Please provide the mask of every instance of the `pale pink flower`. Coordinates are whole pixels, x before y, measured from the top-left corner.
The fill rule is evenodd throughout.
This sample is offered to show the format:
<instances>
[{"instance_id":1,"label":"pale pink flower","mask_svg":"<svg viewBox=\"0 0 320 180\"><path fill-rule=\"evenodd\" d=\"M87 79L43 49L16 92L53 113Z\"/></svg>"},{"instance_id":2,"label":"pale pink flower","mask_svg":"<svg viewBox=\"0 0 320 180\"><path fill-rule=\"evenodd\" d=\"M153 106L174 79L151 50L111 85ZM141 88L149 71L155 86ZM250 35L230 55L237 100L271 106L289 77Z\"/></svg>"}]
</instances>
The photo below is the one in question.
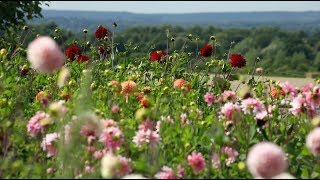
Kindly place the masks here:
<instances>
[{"instance_id":1,"label":"pale pink flower","mask_svg":"<svg viewBox=\"0 0 320 180\"><path fill-rule=\"evenodd\" d=\"M186 171L185 168L184 168L179 164L177 167L177 176L176 174L177 178L177 179L181 179L186 175Z\"/></svg>"},{"instance_id":2,"label":"pale pink flower","mask_svg":"<svg viewBox=\"0 0 320 180\"><path fill-rule=\"evenodd\" d=\"M140 123L142 124L139 125L139 129L141 130L145 130L145 131L149 129L152 130L154 130L154 122L153 121L148 119L149 120L146 120Z\"/></svg>"},{"instance_id":3,"label":"pale pink flower","mask_svg":"<svg viewBox=\"0 0 320 180\"><path fill-rule=\"evenodd\" d=\"M155 176L155 178L160 179L176 179L175 173L174 173L173 169L167 166L163 166L160 172L158 172Z\"/></svg>"},{"instance_id":4,"label":"pale pink flower","mask_svg":"<svg viewBox=\"0 0 320 180\"><path fill-rule=\"evenodd\" d=\"M280 147L273 143L269 142L262 142L253 146L250 150L247 156L247 165L249 170L254 177L271 178L280 174L286 171L288 167L288 163L286 159L286 156L281 147Z\"/></svg>"},{"instance_id":5,"label":"pale pink flower","mask_svg":"<svg viewBox=\"0 0 320 180\"><path fill-rule=\"evenodd\" d=\"M310 83L306 85L301 89L302 92L306 92L310 91L313 86L313 83Z\"/></svg>"},{"instance_id":6,"label":"pale pink flower","mask_svg":"<svg viewBox=\"0 0 320 180\"><path fill-rule=\"evenodd\" d=\"M291 84L287 81L285 82L284 82L280 84L281 88L285 91L286 94L291 94L292 96L296 96L297 94L298 93L296 88Z\"/></svg>"},{"instance_id":7,"label":"pale pink flower","mask_svg":"<svg viewBox=\"0 0 320 180\"><path fill-rule=\"evenodd\" d=\"M213 152L212 155L212 163L213 167L217 170L220 170L221 169L220 158L218 154Z\"/></svg>"},{"instance_id":8,"label":"pale pink flower","mask_svg":"<svg viewBox=\"0 0 320 180\"><path fill-rule=\"evenodd\" d=\"M188 119L187 121L187 115L188 114L184 113L180 115L180 119L181 117L180 121L180 125L189 125L190 123Z\"/></svg>"},{"instance_id":9,"label":"pale pink flower","mask_svg":"<svg viewBox=\"0 0 320 180\"><path fill-rule=\"evenodd\" d=\"M203 112L201 110L197 109L196 112L197 110L197 114L199 119L203 119Z\"/></svg>"},{"instance_id":10,"label":"pale pink flower","mask_svg":"<svg viewBox=\"0 0 320 180\"><path fill-rule=\"evenodd\" d=\"M97 159L101 159L104 155L105 153L103 151L99 150L100 151L96 151L93 153L93 157Z\"/></svg>"},{"instance_id":11,"label":"pale pink flower","mask_svg":"<svg viewBox=\"0 0 320 180\"><path fill-rule=\"evenodd\" d=\"M53 174L54 173L54 169L51 167L46 170L47 174Z\"/></svg>"},{"instance_id":12,"label":"pale pink flower","mask_svg":"<svg viewBox=\"0 0 320 180\"><path fill-rule=\"evenodd\" d=\"M58 140L59 136L59 134L57 133L49 133L51 134L47 134L43 140L41 144L42 149L45 151L47 151L47 157L55 156L57 153L57 149L54 145L54 141L55 142Z\"/></svg>"},{"instance_id":13,"label":"pale pink flower","mask_svg":"<svg viewBox=\"0 0 320 180\"><path fill-rule=\"evenodd\" d=\"M221 114L225 116L228 120L234 120L233 114L234 115L236 113L240 113L241 110L239 105L231 103L232 102L229 102L227 103L222 107L220 113L221 111Z\"/></svg>"},{"instance_id":14,"label":"pale pink flower","mask_svg":"<svg viewBox=\"0 0 320 180\"><path fill-rule=\"evenodd\" d=\"M253 98L249 98L242 100L241 107L245 115L246 114L256 114L262 112L264 110L264 106L262 102L260 100Z\"/></svg>"},{"instance_id":15,"label":"pale pink flower","mask_svg":"<svg viewBox=\"0 0 320 180\"><path fill-rule=\"evenodd\" d=\"M30 136L34 137L38 135L39 133L44 131L44 126L39 122L44 119L50 118L50 115L43 112L39 112L38 110L34 116L30 119L27 125L27 132L28 132Z\"/></svg>"},{"instance_id":16,"label":"pale pink flower","mask_svg":"<svg viewBox=\"0 0 320 180\"><path fill-rule=\"evenodd\" d=\"M118 155L117 157L120 163L120 167L116 169L115 175L118 177L122 177L132 172L132 169L130 165L131 160L132 159L128 158Z\"/></svg>"},{"instance_id":17,"label":"pale pink flower","mask_svg":"<svg viewBox=\"0 0 320 180\"><path fill-rule=\"evenodd\" d=\"M204 95L205 101L206 103L207 101L207 105L210 106L211 106L214 101L215 101L216 98L217 97L212 94L208 92Z\"/></svg>"},{"instance_id":18,"label":"pale pink flower","mask_svg":"<svg viewBox=\"0 0 320 180\"><path fill-rule=\"evenodd\" d=\"M199 173L201 171L205 168L205 160L203 156L199 151L199 153L195 152L191 152L193 153L187 157L188 161L188 165L190 165L195 173Z\"/></svg>"},{"instance_id":19,"label":"pale pink flower","mask_svg":"<svg viewBox=\"0 0 320 180\"><path fill-rule=\"evenodd\" d=\"M93 173L94 171L94 166L86 165L85 168L85 173Z\"/></svg>"},{"instance_id":20,"label":"pale pink flower","mask_svg":"<svg viewBox=\"0 0 320 180\"><path fill-rule=\"evenodd\" d=\"M91 153L95 152L96 148L95 146L88 146L87 145L86 150Z\"/></svg>"},{"instance_id":21,"label":"pale pink flower","mask_svg":"<svg viewBox=\"0 0 320 180\"><path fill-rule=\"evenodd\" d=\"M117 125L117 124L114 120L110 119L105 119L101 121L103 122L102 123L105 128L111 127L112 126L116 127Z\"/></svg>"},{"instance_id":22,"label":"pale pink flower","mask_svg":"<svg viewBox=\"0 0 320 180\"><path fill-rule=\"evenodd\" d=\"M224 161L226 161L226 165L229 166L230 164L235 162L236 158L239 154L233 147L229 146L224 146L221 148L221 152L228 155L228 158Z\"/></svg>"},{"instance_id":23,"label":"pale pink flower","mask_svg":"<svg viewBox=\"0 0 320 180\"><path fill-rule=\"evenodd\" d=\"M314 155L319 155L320 153L320 128L318 127L314 129L307 135L306 140L306 145L309 149Z\"/></svg>"},{"instance_id":24,"label":"pale pink flower","mask_svg":"<svg viewBox=\"0 0 320 180\"><path fill-rule=\"evenodd\" d=\"M293 107L288 110L292 112L292 114L297 115L300 113L305 111L306 104L307 106L306 99L301 95L303 94L299 94L298 96L293 98L292 102L289 104Z\"/></svg>"},{"instance_id":25,"label":"pale pink flower","mask_svg":"<svg viewBox=\"0 0 320 180\"><path fill-rule=\"evenodd\" d=\"M272 117L272 113L273 109L275 109L276 106L274 105L268 105L268 111L266 110L265 109L260 112L256 114L255 118L261 120L265 118L266 117L272 118L270 117Z\"/></svg>"},{"instance_id":26,"label":"pale pink flower","mask_svg":"<svg viewBox=\"0 0 320 180\"><path fill-rule=\"evenodd\" d=\"M141 146L145 144L149 144L152 146L156 145L159 141L160 137L158 133L149 129L145 131L146 130L141 129L137 131L135 136L133 137L133 141L137 146Z\"/></svg>"},{"instance_id":27,"label":"pale pink flower","mask_svg":"<svg viewBox=\"0 0 320 180\"><path fill-rule=\"evenodd\" d=\"M237 98L236 93L233 91L224 91L221 95L222 100L223 102L230 101L235 101Z\"/></svg>"},{"instance_id":28,"label":"pale pink flower","mask_svg":"<svg viewBox=\"0 0 320 180\"><path fill-rule=\"evenodd\" d=\"M118 113L120 109L118 105L114 105L113 107L112 105L111 111L114 113Z\"/></svg>"},{"instance_id":29,"label":"pale pink flower","mask_svg":"<svg viewBox=\"0 0 320 180\"><path fill-rule=\"evenodd\" d=\"M51 73L55 71L57 69L63 66L65 61L64 55L56 42L51 37L47 36L39 36L28 45L27 52L27 58L33 68L37 70L42 73Z\"/></svg>"},{"instance_id":30,"label":"pale pink flower","mask_svg":"<svg viewBox=\"0 0 320 180\"><path fill-rule=\"evenodd\" d=\"M121 146L124 141L124 136L122 132L119 128L120 127L114 127L112 126L105 129L104 130L100 136L100 137L99 141L103 143L105 147L111 150L115 150L120 149Z\"/></svg>"}]
</instances>

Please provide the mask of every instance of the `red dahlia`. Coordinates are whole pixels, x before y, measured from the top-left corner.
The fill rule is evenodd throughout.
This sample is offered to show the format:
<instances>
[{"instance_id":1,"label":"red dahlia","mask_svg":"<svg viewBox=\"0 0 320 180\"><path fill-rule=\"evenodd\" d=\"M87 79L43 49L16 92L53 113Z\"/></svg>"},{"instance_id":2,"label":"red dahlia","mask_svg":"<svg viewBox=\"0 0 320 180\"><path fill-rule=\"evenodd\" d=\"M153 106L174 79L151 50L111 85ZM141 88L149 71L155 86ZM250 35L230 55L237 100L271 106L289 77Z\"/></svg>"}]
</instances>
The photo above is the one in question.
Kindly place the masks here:
<instances>
[{"instance_id":1,"label":"red dahlia","mask_svg":"<svg viewBox=\"0 0 320 180\"><path fill-rule=\"evenodd\" d=\"M236 67L241 68L245 66L246 64L246 60L242 55L238 54L232 54L230 58L230 63L232 67Z\"/></svg>"},{"instance_id":2,"label":"red dahlia","mask_svg":"<svg viewBox=\"0 0 320 180\"><path fill-rule=\"evenodd\" d=\"M82 63L90 60L90 58L89 57L84 55L80 55L77 60L77 62L81 62Z\"/></svg>"},{"instance_id":3,"label":"red dahlia","mask_svg":"<svg viewBox=\"0 0 320 180\"><path fill-rule=\"evenodd\" d=\"M96 38L100 39L103 38L108 35L108 32L107 28L101 26L99 27L98 28L95 33Z\"/></svg>"},{"instance_id":4,"label":"red dahlia","mask_svg":"<svg viewBox=\"0 0 320 180\"><path fill-rule=\"evenodd\" d=\"M65 52L66 57L67 57L73 61L75 60L76 56L80 56L82 52L81 52L80 48L74 45L73 45L69 47L68 47Z\"/></svg>"},{"instance_id":5,"label":"red dahlia","mask_svg":"<svg viewBox=\"0 0 320 180\"><path fill-rule=\"evenodd\" d=\"M161 59L162 57L167 55L168 54L164 51L155 51L153 52L152 52L150 57L151 61L154 61L152 62L157 61L161 61Z\"/></svg>"},{"instance_id":6,"label":"red dahlia","mask_svg":"<svg viewBox=\"0 0 320 180\"><path fill-rule=\"evenodd\" d=\"M106 56L111 54L112 52L111 47L107 46L106 48L103 46L99 46L99 50L98 48L99 53L102 57L103 58L107 57Z\"/></svg>"},{"instance_id":7,"label":"red dahlia","mask_svg":"<svg viewBox=\"0 0 320 180\"><path fill-rule=\"evenodd\" d=\"M213 53L213 47L210 45L205 45L205 46L201 48L200 53L203 57L208 57L212 55Z\"/></svg>"}]
</instances>

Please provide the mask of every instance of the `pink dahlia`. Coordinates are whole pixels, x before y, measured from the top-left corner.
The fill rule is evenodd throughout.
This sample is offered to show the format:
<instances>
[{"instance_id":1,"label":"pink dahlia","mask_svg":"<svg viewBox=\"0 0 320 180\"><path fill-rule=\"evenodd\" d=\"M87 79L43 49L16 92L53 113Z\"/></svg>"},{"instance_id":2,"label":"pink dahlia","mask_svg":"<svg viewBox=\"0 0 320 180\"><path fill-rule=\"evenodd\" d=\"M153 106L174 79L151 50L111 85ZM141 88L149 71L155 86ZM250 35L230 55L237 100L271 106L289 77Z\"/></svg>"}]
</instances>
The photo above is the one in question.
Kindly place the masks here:
<instances>
[{"instance_id":1,"label":"pink dahlia","mask_svg":"<svg viewBox=\"0 0 320 180\"><path fill-rule=\"evenodd\" d=\"M236 114L240 113L241 111L241 109L239 105L228 102L229 103L227 103L222 107L220 113L221 111L221 114L225 116L227 119L228 120L232 120L236 121L235 117L233 116Z\"/></svg>"},{"instance_id":2,"label":"pink dahlia","mask_svg":"<svg viewBox=\"0 0 320 180\"><path fill-rule=\"evenodd\" d=\"M117 157L120 163L120 167L116 169L115 175L117 176L115 177L122 177L126 175L127 175L132 172L132 169L130 165L131 161L131 160L132 159L128 158L118 155Z\"/></svg>"},{"instance_id":3,"label":"pink dahlia","mask_svg":"<svg viewBox=\"0 0 320 180\"><path fill-rule=\"evenodd\" d=\"M224 91L221 95L223 103L224 102L231 101L235 101L237 98L236 93L233 91Z\"/></svg>"},{"instance_id":4,"label":"pink dahlia","mask_svg":"<svg viewBox=\"0 0 320 180\"><path fill-rule=\"evenodd\" d=\"M160 179L177 179L173 170L173 169L167 166L163 166L160 172L158 172L155 176L155 178Z\"/></svg>"},{"instance_id":5,"label":"pink dahlia","mask_svg":"<svg viewBox=\"0 0 320 180\"><path fill-rule=\"evenodd\" d=\"M250 150L247 156L247 165L249 170L254 177L271 178L280 174L286 171L288 167L288 163L286 159L286 156L284 152L280 147L273 143L269 142L262 142L253 146Z\"/></svg>"},{"instance_id":6,"label":"pink dahlia","mask_svg":"<svg viewBox=\"0 0 320 180\"><path fill-rule=\"evenodd\" d=\"M264 110L264 106L262 102L260 100L253 98L249 98L242 100L241 107L245 115L246 114L256 114L263 111Z\"/></svg>"},{"instance_id":7,"label":"pink dahlia","mask_svg":"<svg viewBox=\"0 0 320 180\"><path fill-rule=\"evenodd\" d=\"M120 127L114 127L112 126L105 129L100 136L100 137L99 141L103 143L107 149L115 150L119 149L124 141L124 136L122 132L119 128Z\"/></svg>"},{"instance_id":8,"label":"pink dahlia","mask_svg":"<svg viewBox=\"0 0 320 180\"><path fill-rule=\"evenodd\" d=\"M150 129L145 130L141 129L137 131L135 136L133 137L133 141L137 146L141 146L145 144L149 144L149 142L151 146L155 146L159 141L160 137L158 133L158 132L150 130Z\"/></svg>"},{"instance_id":9,"label":"pink dahlia","mask_svg":"<svg viewBox=\"0 0 320 180\"><path fill-rule=\"evenodd\" d=\"M217 97L212 94L208 92L207 92L204 97L205 98L205 102L207 102L207 105L210 106L211 106L214 101L215 101L216 98Z\"/></svg>"},{"instance_id":10,"label":"pink dahlia","mask_svg":"<svg viewBox=\"0 0 320 180\"><path fill-rule=\"evenodd\" d=\"M205 160L203 156L199 151L199 153L195 152L191 152L193 153L187 157L188 161L188 165L190 165L195 173L199 173L201 171L205 168Z\"/></svg>"},{"instance_id":11,"label":"pink dahlia","mask_svg":"<svg viewBox=\"0 0 320 180\"><path fill-rule=\"evenodd\" d=\"M306 145L309 149L314 155L319 155L320 153L320 128L318 127L314 129L307 135L306 141Z\"/></svg>"},{"instance_id":12,"label":"pink dahlia","mask_svg":"<svg viewBox=\"0 0 320 180\"><path fill-rule=\"evenodd\" d=\"M54 144L58 139L59 138L59 134L55 133L49 133L51 134L47 134L43 140L41 144L41 148L42 147L44 151L47 151L47 157L55 156L57 153L57 149Z\"/></svg>"},{"instance_id":13,"label":"pink dahlia","mask_svg":"<svg viewBox=\"0 0 320 180\"><path fill-rule=\"evenodd\" d=\"M44 131L44 125L42 125L40 121L44 119L50 118L50 115L43 112L39 112L38 110L34 116L30 119L27 125L27 132L28 132L30 136L34 137L38 135L39 133Z\"/></svg>"}]
</instances>

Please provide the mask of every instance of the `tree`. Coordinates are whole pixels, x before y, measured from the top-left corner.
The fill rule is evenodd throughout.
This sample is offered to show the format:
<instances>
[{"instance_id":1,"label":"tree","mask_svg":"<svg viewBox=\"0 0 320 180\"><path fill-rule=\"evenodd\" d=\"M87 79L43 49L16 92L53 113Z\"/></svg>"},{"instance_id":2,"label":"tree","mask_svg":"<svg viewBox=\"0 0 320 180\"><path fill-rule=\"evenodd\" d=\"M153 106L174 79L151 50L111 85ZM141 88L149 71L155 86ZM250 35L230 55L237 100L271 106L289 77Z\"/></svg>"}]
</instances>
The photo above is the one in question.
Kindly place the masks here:
<instances>
[{"instance_id":1,"label":"tree","mask_svg":"<svg viewBox=\"0 0 320 180\"><path fill-rule=\"evenodd\" d=\"M41 13L41 4L45 2L46 1L1 1L0 6L0 31L3 35L3 31L8 29L10 27L16 27L25 23L26 18L30 20L30 19L34 18L43 17ZM49 6L46 2L45 5Z\"/></svg>"}]
</instances>

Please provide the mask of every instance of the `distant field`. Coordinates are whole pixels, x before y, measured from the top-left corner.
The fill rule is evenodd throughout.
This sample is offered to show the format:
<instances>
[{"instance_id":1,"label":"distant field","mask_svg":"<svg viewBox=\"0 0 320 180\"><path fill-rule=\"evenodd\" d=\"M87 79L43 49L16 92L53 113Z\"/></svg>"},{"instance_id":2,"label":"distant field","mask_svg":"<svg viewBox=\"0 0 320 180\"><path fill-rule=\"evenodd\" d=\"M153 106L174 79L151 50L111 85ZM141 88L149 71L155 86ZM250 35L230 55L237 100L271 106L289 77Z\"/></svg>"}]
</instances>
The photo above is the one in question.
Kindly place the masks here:
<instances>
[{"instance_id":1,"label":"distant field","mask_svg":"<svg viewBox=\"0 0 320 180\"><path fill-rule=\"evenodd\" d=\"M266 76L262 76L258 79L263 81L264 80L269 79L282 82L288 81L289 82L294 86L300 88L307 84L312 83L314 83L314 79L312 78L298 78L286 77ZM239 81L232 81L231 84L231 89L235 90L239 83ZM255 76L255 79L257 79L257 76ZM241 88L241 85L240 86Z\"/></svg>"}]
</instances>

